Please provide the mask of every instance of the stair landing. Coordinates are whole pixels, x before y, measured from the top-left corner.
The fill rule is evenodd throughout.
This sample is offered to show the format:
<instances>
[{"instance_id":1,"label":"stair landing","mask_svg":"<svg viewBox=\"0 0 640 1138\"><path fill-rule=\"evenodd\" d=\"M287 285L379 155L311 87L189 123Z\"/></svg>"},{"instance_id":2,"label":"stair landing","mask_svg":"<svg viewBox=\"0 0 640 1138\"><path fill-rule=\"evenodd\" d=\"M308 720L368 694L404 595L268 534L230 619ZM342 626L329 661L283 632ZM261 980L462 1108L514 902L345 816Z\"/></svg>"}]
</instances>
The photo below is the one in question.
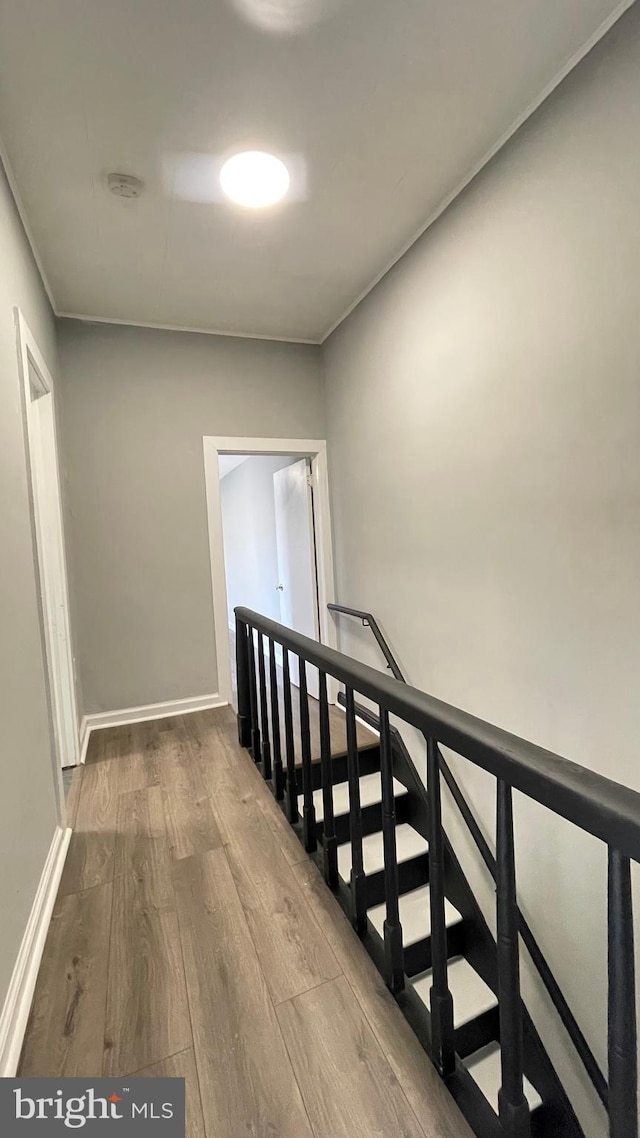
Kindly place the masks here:
<instances>
[{"instance_id":1,"label":"stair landing","mask_svg":"<svg viewBox=\"0 0 640 1138\"><path fill-rule=\"evenodd\" d=\"M347 754L346 715L343 709L337 705L329 705L329 716L331 751L332 757L337 758ZM320 742L319 701L309 694L308 699L311 753L312 762L320 762ZM292 683L291 687L296 765L301 767L302 759L300 736L300 690ZM358 749L362 751L379 745L379 737L370 728L356 720L356 734ZM278 685L281 750L284 764L286 751L284 721L283 680L279 669ZM267 694L270 701L270 688L267 680Z\"/></svg>"}]
</instances>

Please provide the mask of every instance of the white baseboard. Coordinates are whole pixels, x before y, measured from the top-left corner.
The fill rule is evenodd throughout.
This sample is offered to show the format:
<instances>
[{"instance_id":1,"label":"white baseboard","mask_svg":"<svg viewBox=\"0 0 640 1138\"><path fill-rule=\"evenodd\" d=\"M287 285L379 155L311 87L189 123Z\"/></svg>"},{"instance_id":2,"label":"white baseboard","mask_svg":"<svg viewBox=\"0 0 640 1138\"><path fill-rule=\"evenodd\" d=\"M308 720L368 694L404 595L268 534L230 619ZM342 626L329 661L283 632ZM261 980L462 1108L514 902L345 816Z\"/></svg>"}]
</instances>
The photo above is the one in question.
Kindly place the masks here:
<instances>
[{"instance_id":1,"label":"white baseboard","mask_svg":"<svg viewBox=\"0 0 640 1138\"><path fill-rule=\"evenodd\" d=\"M0 1077L15 1077L44 946L72 831L58 827L55 832L43 870L17 958L0 1018Z\"/></svg>"},{"instance_id":2,"label":"white baseboard","mask_svg":"<svg viewBox=\"0 0 640 1138\"><path fill-rule=\"evenodd\" d=\"M91 714L84 716L81 728L81 737L96 729L119 726L131 723L142 722L225 706L228 702L215 693L159 703L121 709L108 712Z\"/></svg>"},{"instance_id":3,"label":"white baseboard","mask_svg":"<svg viewBox=\"0 0 640 1138\"><path fill-rule=\"evenodd\" d=\"M81 722L79 732L79 764L85 764L90 732L90 728L87 721L87 717L84 716Z\"/></svg>"}]
</instances>

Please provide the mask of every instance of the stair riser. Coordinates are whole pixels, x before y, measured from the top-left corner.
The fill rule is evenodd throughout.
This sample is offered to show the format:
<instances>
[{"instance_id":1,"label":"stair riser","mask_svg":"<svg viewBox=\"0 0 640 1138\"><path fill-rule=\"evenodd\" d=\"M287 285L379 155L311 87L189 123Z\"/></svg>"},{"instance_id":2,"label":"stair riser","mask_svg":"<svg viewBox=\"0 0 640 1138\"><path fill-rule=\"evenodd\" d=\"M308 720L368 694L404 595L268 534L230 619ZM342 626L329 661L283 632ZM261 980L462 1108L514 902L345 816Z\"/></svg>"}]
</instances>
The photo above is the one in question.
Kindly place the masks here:
<instances>
[{"instance_id":1,"label":"stair riser","mask_svg":"<svg viewBox=\"0 0 640 1138\"><path fill-rule=\"evenodd\" d=\"M399 890L400 894L412 891L420 886L428 883L429 877L429 857L427 852L415 858L400 863L398 867ZM367 909L382 903L385 899L384 873L382 871L368 875L366 879L366 905Z\"/></svg>"},{"instance_id":2,"label":"stair riser","mask_svg":"<svg viewBox=\"0 0 640 1138\"><path fill-rule=\"evenodd\" d=\"M493 1041L499 1041L500 1037L499 1026L499 1010L496 1006L469 1022L457 1028L455 1034L456 1051L462 1060L466 1058Z\"/></svg>"},{"instance_id":3,"label":"stair riser","mask_svg":"<svg viewBox=\"0 0 640 1138\"><path fill-rule=\"evenodd\" d=\"M566 1138L567 1132L564 1123L563 1113L556 1102L548 1101L533 1112L531 1120L531 1138Z\"/></svg>"},{"instance_id":4,"label":"stair riser","mask_svg":"<svg viewBox=\"0 0 640 1138\"><path fill-rule=\"evenodd\" d=\"M411 977L432 968L432 942L430 936L404 948L404 969L407 976ZM464 922L460 922L447 929L447 949L449 958L465 954L465 927Z\"/></svg>"},{"instance_id":5,"label":"stair riser","mask_svg":"<svg viewBox=\"0 0 640 1138\"><path fill-rule=\"evenodd\" d=\"M361 776L380 770L380 754L378 746L359 753L359 772ZM332 758L331 768L333 785L347 781L348 777L347 764L347 755ZM312 767L312 785L314 790L320 789L322 785L322 774L320 762L313 762ZM299 766L296 770L296 793L301 794L303 790L302 770Z\"/></svg>"},{"instance_id":6,"label":"stair riser","mask_svg":"<svg viewBox=\"0 0 640 1138\"><path fill-rule=\"evenodd\" d=\"M382 803L375 803L362 809L362 828L363 836L382 831ZM346 843L350 838L350 820L348 814L342 814L335 818L335 825L338 844ZM396 822L399 824L405 821L405 815L407 811L408 796L403 795L396 800ZM322 836L324 828L320 821L317 825L318 837Z\"/></svg>"}]
</instances>

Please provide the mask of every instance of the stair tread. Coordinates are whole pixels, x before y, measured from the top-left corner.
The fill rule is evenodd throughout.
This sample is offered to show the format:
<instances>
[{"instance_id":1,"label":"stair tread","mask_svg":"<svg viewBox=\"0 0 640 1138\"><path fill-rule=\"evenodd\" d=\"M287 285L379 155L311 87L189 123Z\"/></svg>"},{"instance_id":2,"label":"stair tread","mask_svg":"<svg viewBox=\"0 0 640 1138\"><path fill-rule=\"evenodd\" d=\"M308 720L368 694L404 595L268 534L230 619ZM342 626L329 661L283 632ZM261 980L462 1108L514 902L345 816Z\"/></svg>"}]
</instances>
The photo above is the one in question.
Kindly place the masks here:
<instances>
[{"instance_id":1,"label":"stair tread","mask_svg":"<svg viewBox=\"0 0 640 1138\"><path fill-rule=\"evenodd\" d=\"M469 1022L497 1005L497 998L485 982L473 968L466 958L459 956L448 961L448 984L453 998L454 1008L454 1024L456 1028ZM430 991L432 984L432 970L430 969L410 979L410 982L428 1010L430 1004Z\"/></svg>"},{"instance_id":2,"label":"stair tread","mask_svg":"<svg viewBox=\"0 0 640 1138\"><path fill-rule=\"evenodd\" d=\"M378 770L374 772L360 777L360 791L361 807L365 807L382 802L381 774ZM350 808L348 786L347 781L333 785L334 816L338 817L349 813ZM314 792L313 798L317 822L322 822L324 818L323 789L319 789ZM393 783L394 798L398 798L408 793L407 787L394 778ZM302 812L304 797L301 793L298 797L299 808Z\"/></svg>"},{"instance_id":3,"label":"stair tread","mask_svg":"<svg viewBox=\"0 0 640 1138\"><path fill-rule=\"evenodd\" d=\"M403 943L406 947L430 936L430 885L424 885L400 896L399 901L400 918L403 934ZM382 937L387 904L383 903L369 909L368 916L376 930ZM449 900L445 899L445 923L448 928L462 921L462 916Z\"/></svg>"},{"instance_id":4,"label":"stair tread","mask_svg":"<svg viewBox=\"0 0 640 1138\"><path fill-rule=\"evenodd\" d=\"M500 1045L494 1041L475 1053L464 1061L464 1065L497 1115L498 1112L498 1093L501 1083L501 1052ZM525 1076L524 1081L524 1092L531 1111L535 1110L542 1102L541 1096Z\"/></svg>"},{"instance_id":5,"label":"stair tread","mask_svg":"<svg viewBox=\"0 0 640 1138\"><path fill-rule=\"evenodd\" d=\"M399 863L412 859L428 851L428 843L413 827L406 823L396 826L397 859ZM378 831L363 838L363 858L365 874L373 874L384 869L384 852L382 831ZM343 881L348 882L350 876L352 860L350 842L338 846L338 872Z\"/></svg>"}]
</instances>

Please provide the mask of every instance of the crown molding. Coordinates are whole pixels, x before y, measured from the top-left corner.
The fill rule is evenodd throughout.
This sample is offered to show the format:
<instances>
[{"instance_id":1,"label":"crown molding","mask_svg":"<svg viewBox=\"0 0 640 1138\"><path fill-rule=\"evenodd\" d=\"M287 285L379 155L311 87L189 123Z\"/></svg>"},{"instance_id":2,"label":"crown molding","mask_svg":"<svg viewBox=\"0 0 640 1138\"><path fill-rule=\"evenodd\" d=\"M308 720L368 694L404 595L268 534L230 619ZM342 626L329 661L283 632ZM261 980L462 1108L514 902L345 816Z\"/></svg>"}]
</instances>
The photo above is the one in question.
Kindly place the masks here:
<instances>
[{"instance_id":1,"label":"crown molding","mask_svg":"<svg viewBox=\"0 0 640 1138\"><path fill-rule=\"evenodd\" d=\"M57 315L56 306L52 290L49 282L30 227L26 211L22 201L4 143L0 136L0 162L2 166L26 237L33 257L53 312Z\"/></svg>"},{"instance_id":2,"label":"crown molding","mask_svg":"<svg viewBox=\"0 0 640 1138\"><path fill-rule=\"evenodd\" d=\"M636 0L622 0L613 11L586 42L574 53L541 92L517 118L497 141L473 167L463 179L440 203L417 232L407 241L389 263L374 278L336 321L332 323L320 338L320 344L324 344L327 340L401 259L440 217L481 171L509 141L564 80L619 20L626 11L633 6Z\"/></svg>"},{"instance_id":3,"label":"crown molding","mask_svg":"<svg viewBox=\"0 0 640 1138\"><path fill-rule=\"evenodd\" d=\"M64 311L54 311L57 317L63 319L71 319L89 323L103 324L157 330L200 334L231 338L256 340L317 346L322 342L318 339L310 339L290 337L262 333L242 332L193 326L178 325L130 320Z\"/></svg>"}]
</instances>

